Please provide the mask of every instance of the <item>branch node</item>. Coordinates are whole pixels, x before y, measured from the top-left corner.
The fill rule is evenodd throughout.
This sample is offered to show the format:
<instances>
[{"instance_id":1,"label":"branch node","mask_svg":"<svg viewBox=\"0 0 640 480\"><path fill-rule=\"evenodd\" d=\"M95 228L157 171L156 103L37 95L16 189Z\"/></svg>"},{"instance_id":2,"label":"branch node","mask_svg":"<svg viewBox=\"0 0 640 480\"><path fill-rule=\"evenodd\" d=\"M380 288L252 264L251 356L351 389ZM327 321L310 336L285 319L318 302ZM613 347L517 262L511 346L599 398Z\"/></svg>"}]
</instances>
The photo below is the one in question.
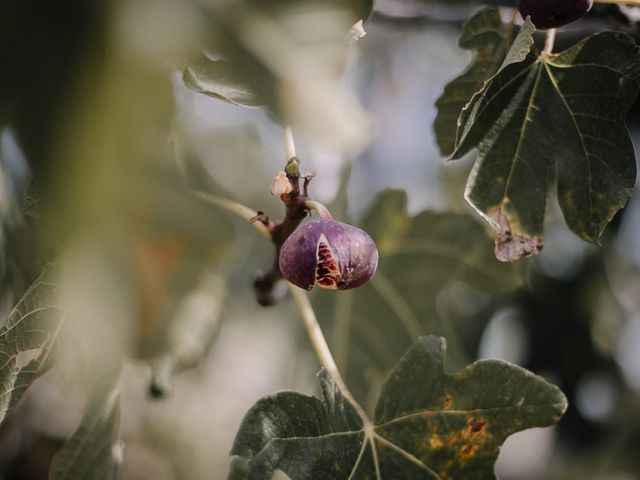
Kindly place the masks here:
<instances>
[{"instance_id":1,"label":"branch node","mask_svg":"<svg viewBox=\"0 0 640 480\"><path fill-rule=\"evenodd\" d=\"M288 160L285 169L287 176L292 177L298 177L300 173L299 170L300 160L298 157L294 156Z\"/></svg>"}]
</instances>

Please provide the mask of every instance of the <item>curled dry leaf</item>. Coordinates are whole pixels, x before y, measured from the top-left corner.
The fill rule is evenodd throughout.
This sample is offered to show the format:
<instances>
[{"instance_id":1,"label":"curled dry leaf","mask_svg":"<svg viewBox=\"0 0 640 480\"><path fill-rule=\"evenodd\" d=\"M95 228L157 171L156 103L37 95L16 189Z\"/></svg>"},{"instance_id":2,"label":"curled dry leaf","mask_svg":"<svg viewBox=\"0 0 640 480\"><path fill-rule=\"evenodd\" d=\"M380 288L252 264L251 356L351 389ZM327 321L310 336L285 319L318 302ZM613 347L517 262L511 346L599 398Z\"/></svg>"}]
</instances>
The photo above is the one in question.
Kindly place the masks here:
<instances>
[{"instance_id":1,"label":"curled dry leaf","mask_svg":"<svg viewBox=\"0 0 640 480\"><path fill-rule=\"evenodd\" d=\"M518 260L521 258L536 255L543 249L543 240L540 236L521 234L514 232L512 227L509 223L507 216L503 214L501 210L498 209L490 215L490 219L495 222L494 226L497 232L497 237L495 241L495 255L498 260L505 262L510 262Z\"/></svg>"}]
</instances>

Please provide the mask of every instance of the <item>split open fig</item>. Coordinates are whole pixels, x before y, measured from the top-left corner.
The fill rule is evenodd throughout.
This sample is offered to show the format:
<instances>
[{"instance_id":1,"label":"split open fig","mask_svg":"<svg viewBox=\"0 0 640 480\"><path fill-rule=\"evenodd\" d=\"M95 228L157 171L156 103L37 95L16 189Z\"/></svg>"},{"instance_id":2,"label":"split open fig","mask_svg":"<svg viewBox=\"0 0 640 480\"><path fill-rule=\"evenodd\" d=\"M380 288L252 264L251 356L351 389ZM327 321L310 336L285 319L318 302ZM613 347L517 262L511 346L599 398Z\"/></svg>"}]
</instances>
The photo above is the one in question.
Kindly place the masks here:
<instances>
[{"instance_id":1,"label":"split open fig","mask_svg":"<svg viewBox=\"0 0 640 480\"><path fill-rule=\"evenodd\" d=\"M292 283L307 290L311 290L315 284L325 289L344 290L361 286L371 278L376 270L378 262L378 251L372 238L364 231L351 225L331 220L320 219L307 222L294 231L282 245L279 258L279 267L284 277Z\"/></svg>"}]
</instances>

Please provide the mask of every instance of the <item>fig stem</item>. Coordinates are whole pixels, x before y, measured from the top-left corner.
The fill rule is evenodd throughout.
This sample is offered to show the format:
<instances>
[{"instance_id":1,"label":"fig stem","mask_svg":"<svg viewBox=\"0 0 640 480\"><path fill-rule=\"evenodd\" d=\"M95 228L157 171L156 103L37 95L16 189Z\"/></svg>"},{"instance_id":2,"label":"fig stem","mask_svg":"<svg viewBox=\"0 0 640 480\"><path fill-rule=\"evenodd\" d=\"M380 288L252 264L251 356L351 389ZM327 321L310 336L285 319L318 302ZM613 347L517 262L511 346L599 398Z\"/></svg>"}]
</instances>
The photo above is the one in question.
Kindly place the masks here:
<instances>
[{"instance_id":1,"label":"fig stem","mask_svg":"<svg viewBox=\"0 0 640 480\"><path fill-rule=\"evenodd\" d=\"M325 368L332 378L340 391L347 401L352 404L358 415L363 422L364 426L371 425L371 422L363 408L356 400L348 388L337 366L307 295L305 291L288 282L287 282L291 293L305 324L306 329L311 343L321 366Z\"/></svg>"},{"instance_id":2,"label":"fig stem","mask_svg":"<svg viewBox=\"0 0 640 480\"><path fill-rule=\"evenodd\" d=\"M285 145L286 161L288 161L295 157L296 157L296 152L295 145L292 128L288 125L283 126L284 141Z\"/></svg>"},{"instance_id":3,"label":"fig stem","mask_svg":"<svg viewBox=\"0 0 640 480\"><path fill-rule=\"evenodd\" d=\"M547 29L544 47L542 52L549 55L552 54L553 49L555 41L556 33L556 28L552 28L548 30Z\"/></svg>"},{"instance_id":4,"label":"fig stem","mask_svg":"<svg viewBox=\"0 0 640 480\"><path fill-rule=\"evenodd\" d=\"M257 221L251 221L256 217L257 211L232 200L203 192L194 192L194 195L203 201L207 203L223 209L236 215L251 224L264 236L269 239L272 239L272 234L264 223Z\"/></svg>"},{"instance_id":5,"label":"fig stem","mask_svg":"<svg viewBox=\"0 0 640 480\"><path fill-rule=\"evenodd\" d=\"M307 209L312 210L316 210L318 213L321 219L328 220L333 220L333 218L326 206L321 203L317 201L311 200L306 200L304 204Z\"/></svg>"}]
</instances>

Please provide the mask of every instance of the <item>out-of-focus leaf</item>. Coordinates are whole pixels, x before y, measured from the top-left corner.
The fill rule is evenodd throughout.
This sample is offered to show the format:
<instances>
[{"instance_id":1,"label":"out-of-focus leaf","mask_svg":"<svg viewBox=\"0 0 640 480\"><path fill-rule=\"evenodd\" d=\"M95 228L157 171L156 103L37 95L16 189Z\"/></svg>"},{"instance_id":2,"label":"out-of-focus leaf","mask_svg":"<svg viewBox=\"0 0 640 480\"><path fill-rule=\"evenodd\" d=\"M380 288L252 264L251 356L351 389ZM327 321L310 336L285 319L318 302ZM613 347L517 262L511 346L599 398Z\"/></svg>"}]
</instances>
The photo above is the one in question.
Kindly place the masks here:
<instances>
[{"instance_id":1,"label":"out-of-focus leaf","mask_svg":"<svg viewBox=\"0 0 640 480\"><path fill-rule=\"evenodd\" d=\"M446 336L457 357L461 349L457 323L447 316L448 304L464 304L472 310L485 301L488 293L506 294L520 283L519 270L495 261L492 253L491 240L480 224L466 215L426 212L410 218L406 213L406 195L403 191L389 190L380 195L360 226L375 239L380 257L378 270L369 283L359 288L337 294L320 290L313 295L314 307L330 332L330 344L341 369L346 375L358 397L364 399L373 384L384 379L397 360L419 336L431 333ZM476 330L481 324L474 311L473 325L464 328Z\"/></svg>"},{"instance_id":2,"label":"out-of-focus leaf","mask_svg":"<svg viewBox=\"0 0 640 480\"><path fill-rule=\"evenodd\" d=\"M65 291L70 309L69 335L89 345L88 351L93 358L102 349L110 350L103 355L108 358L113 351L149 360L164 355L175 313L185 297L191 293L206 270L228 267L238 242L234 242L234 225L229 218L197 198L176 169L175 153L169 140L174 132L175 104L167 65L155 63L156 58L167 58L162 42L155 43L158 57L145 57L146 61L132 61L135 48L110 48L98 59L100 67L89 69L90 85L80 84L61 131L58 172L66 172L54 184L57 202L45 202L48 216L56 229L56 238L64 238L65 265L69 266ZM148 30L160 35L168 26L155 20ZM170 10L186 8L171 3ZM131 42L130 32L120 35ZM135 16L148 10L136 9ZM94 77L94 71L105 72Z\"/></svg>"},{"instance_id":3,"label":"out-of-focus leaf","mask_svg":"<svg viewBox=\"0 0 640 480\"><path fill-rule=\"evenodd\" d=\"M351 162L345 162L345 164L341 167L339 177L339 182L335 197L332 200L327 206L334 217L339 220L344 222L349 223L348 216L348 188L351 177L352 167Z\"/></svg>"},{"instance_id":4,"label":"out-of-focus leaf","mask_svg":"<svg viewBox=\"0 0 640 480\"><path fill-rule=\"evenodd\" d=\"M250 473L250 466L248 461L241 457L237 456L232 456L230 470L227 480L248 480Z\"/></svg>"},{"instance_id":5,"label":"out-of-focus leaf","mask_svg":"<svg viewBox=\"0 0 640 480\"><path fill-rule=\"evenodd\" d=\"M551 425L561 417L567 406L566 398L558 388L518 366L495 360L480 360L453 375L444 374L445 342L441 337L421 337L399 362L385 383L377 403L373 420L362 420L324 369L319 375L323 395L321 399L292 392L285 392L263 398L245 415L231 453L247 461L251 469L245 478L258 479L269 478L277 468L296 480L354 479L441 479L446 478L483 479L494 478L493 467L501 445L508 436L523 429ZM233 473L238 479L242 470L238 468Z\"/></svg>"},{"instance_id":6,"label":"out-of-focus leaf","mask_svg":"<svg viewBox=\"0 0 640 480\"><path fill-rule=\"evenodd\" d=\"M459 280L486 291L500 293L512 290L519 280L518 269L495 263L488 252L488 238L483 228L466 215L434 212L423 212L413 217L406 216L406 193L401 190L388 190L379 195L361 225L375 240L380 253L382 271L393 265L401 264L402 268L394 267L403 273L431 271L445 274L445 281ZM401 278L394 278L393 284L404 286ZM436 284L443 285L441 276Z\"/></svg>"},{"instance_id":7,"label":"out-of-focus leaf","mask_svg":"<svg viewBox=\"0 0 640 480\"><path fill-rule=\"evenodd\" d=\"M225 60L212 60L201 54L197 59L189 63L183 73L183 80L186 86L192 90L233 104L251 107L265 104L251 88L248 83L233 67L231 63Z\"/></svg>"},{"instance_id":8,"label":"out-of-focus leaf","mask_svg":"<svg viewBox=\"0 0 640 480\"><path fill-rule=\"evenodd\" d=\"M514 7L514 3L513 0L418 0L422 3L443 5L460 7L458 6L466 6L489 5L501 6L510 7Z\"/></svg>"},{"instance_id":9,"label":"out-of-focus leaf","mask_svg":"<svg viewBox=\"0 0 640 480\"><path fill-rule=\"evenodd\" d=\"M374 0L320 0L316 2L323 8L330 9L341 8L352 22L359 20L367 20L373 12ZM265 9L269 9L273 11L284 10L301 5L300 0L241 0L247 5L254 7L259 7ZM306 6L302 6L303 10L306 9Z\"/></svg>"},{"instance_id":10,"label":"out-of-focus leaf","mask_svg":"<svg viewBox=\"0 0 640 480\"><path fill-rule=\"evenodd\" d=\"M346 3L350 4L350 7L353 11L356 19L366 21L370 17L373 12L374 8L374 0L350 0Z\"/></svg>"},{"instance_id":11,"label":"out-of-focus leaf","mask_svg":"<svg viewBox=\"0 0 640 480\"><path fill-rule=\"evenodd\" d=\"M368 136L368 119L353 95L341 87L341 77L346 64L349 43L353 39L350 30L367 10L358 0L355 11L351 2L318 1L297 1L257 2L246 1L216 4L207 4L203 12L212 34L205 49L228 60L247 83L249 87L277 118L322 143L327 143L344 152L352 152L362 147Z\"/></svg>"},{"instance_id":12,"label":"out-of-focus leaf","mask_svg":"<svg viewBox=\"0 0 640 480\"><path fill-rule=\"evenodd\" d=\"M48 366L48 359L66 315L65 309L57 304L58 288L56 284L55 265L48 264L41 275L25 293L10 314L4 325L0 329L0 410L0 424L4 421L11 408L15 406L31 383L45 372Z\"/></svg>"},{"instance_id":13,"label":"out-of-focus leaf","mask_svg":"<svg viewBox=\"0 0 640 480\"><path fill-rule=\"evenodd\" d=\"M172 375L196 365L205 355L215 340L221 324L222 309L226 291L223 279L219 275L207 274L202 276L197 288L183 299L166 329L165 336L166 346L162 349L163 353L159 358L153 361L153 375L150 392L153 397L163 397L169 390Z\"/></svg>"},{"instance_id":14,"label":"out-of-focus leaf","mask_svg":"<svg viewBox=\"0 0 640 480\"><path fill-rule=\"evenodd\" d=\"M73 434L62 447L53 460L50 473L50 480L115 480L118 476L119 467L122 462L123 446L119 440L120 396L119 372L111 372L102 374L90 394L81 423Z\"/></svg>"},{"instance_id":15,"label":"out-of-focus leaf","mask_svg":"<svg viewBox=\"0 0 640 480\"><path fill-rule=\"evenodd\" d=\"M468 181L465 196L469 202L497 230L496 257L508 262L539 252L542 247L542 233L549 175L554 166L557 172L559 201L565 220L572 231L585 240L596 243L609 221L630 197L635 180L636 170L633 148L624 123L627 113L637 96L640 82L640 65L638 49L631 38L621 33L607 32L594 35L558 55L524 55L530 32L526 25L520 47L516 41L509 56L513 58L474 97L462 113L454 159L458 158L474 147L478 147L478 157Z\"/></svg>"},{"instance_id":16,"label":"out-of-focus leaf","mask_svg":"<svg viewBox=\"0 0 640 480\"><path fill-rule=\"evenodd\" d=\"M471 64L464 73L451 81L445 86L444 91L435 104L438 112L434 122L434 129L438 146L442 155L450 155L455 147L457 122L462 109L471 98L483 85L486 80L498 71L508 51L512 36L513 25L503 23L498 9L494 7L487 7L479 11L464 24L459 42L461 48L474 51L474 57Z\"/></svg>"}]
</instances>

